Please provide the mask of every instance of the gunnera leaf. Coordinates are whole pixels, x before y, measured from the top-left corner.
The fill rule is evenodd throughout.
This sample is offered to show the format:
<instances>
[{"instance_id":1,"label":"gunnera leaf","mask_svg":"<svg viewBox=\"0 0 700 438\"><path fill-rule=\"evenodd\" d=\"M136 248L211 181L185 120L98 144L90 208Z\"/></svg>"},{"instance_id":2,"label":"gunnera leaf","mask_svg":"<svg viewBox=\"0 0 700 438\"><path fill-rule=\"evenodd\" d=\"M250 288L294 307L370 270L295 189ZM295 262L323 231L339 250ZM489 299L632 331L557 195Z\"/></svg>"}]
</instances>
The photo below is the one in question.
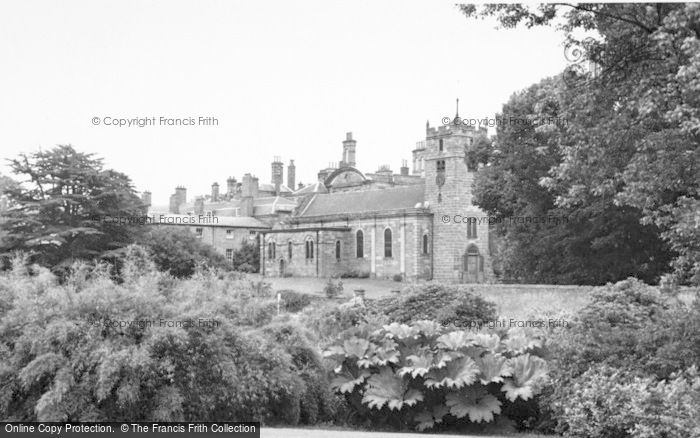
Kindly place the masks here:
<instances>
[{"instance_id":1,"label":"gunnera leaf","mask_svg":"<svg viewBox=\"0 0 700 438\"><path fill-rule=\"evenodd\" d=\"M384 325L383 327L386 332L386 335L390 338L398 339L402 339L411 338L416 336L418 332L417 330L405 324L393 323L388 325Z\"/></svg>"},{"instance_id":2,"label":"gunnera leaf","mask_svg":"<svg viewBox=\"0 0 700 438\"><path fill-rule=\"evenodd\" d=\"M361 385L371 374L370 371L363 369L351 370L346 366L342 366L340 370L336 370L337 375L331 380L331 388L332 388L342 393L351 393L357 385Z\"/></svg>"},{"instance_id":3,"label":"gunnera leaf","mask_svg":"<svg viewBox=\"0 0 700 438\"><path fill-rule=\"evenodd\" d=\"M432 428L437 424L442 423L443 417L449 413L449 408L444 405L438 405L434 406L432 410L425 410L420 413L416 415L415 419L418 424L416 426L417 430L422 431Z\"/></svg>"},{"instance_id":4,"label":"gunnera leaf","mask_svg":"<svg viewBox=\"0 0 700 438\"><path fill-rule=\"evenodd\" d=\"M508 337L503 342L508 351L517 354L525 353L526 351L541 347L542 345L542 340L528 333L521 328L513 328L508 331Z\"/></svg>"},{"instance_id":5,"label":"gunnera leaf","mask_svg":"<svg viewBox=\"0 0 700 438\"><path fill-rule=\"evenodd\" d=\"M457 392L453 392L446 395L446 404L449 408L449 412L457 418L463 418L468 416L470 421L475 422L491 422L494 418L494 414L500 414L501 410L501 402L492 395L487 392L483 387L470 388L472 387Z\"/></svg>"},{"instance_id":6,"label":"gunnera leaf","mask_svg":"<svg viewBox=\"0 0 700 438\"><path fill-rule=\"evenodd\" d=\"M439 348L456 351L457 350L475 345L473 338L473 336L464 331L454 331L447 334L441 336L437 338L438 346Z\"/></svg>"},{"instance_id":7,"label":"gunnera leaf","mask_svg":"<svg viewBox=\"0 0 700 438\"><path fill-rule=\"evenodd\" d=\"M446 367L432 370L426 375L424 384L429 388L439 388L443 387L454 388L461 388L473 384L477 379L480 369L471 357L466 356L449 361Z\"/></svg>"},{"instance_id":8,"label":"gunnera leaf","mask_svg":"<svg viewBox=\"0 0 700 438\"><path fill-rule=\"evenodd\" d=\"M427 374L430 370L444 368L452 358L451 356L441 353L423 352L416 355L411 355L406 358L410 365L402 367L397 373L402 376L409 374L414 378Z\"/></svg>"},{"instance_id":9,"label":"gunnera leaf","mask_svg":"<svg viewBox=\"0 0 700 438\"><path fill-rule=\"evenodd\" d=\"M492 354L488 353L481 357L474 360L481 371L479 377L482 384L486 385L492 382L503 382L504 378L512 375L512 370L509 362L507 358L499 354Z\"/></svg>"},{"instance_id":10,"label":"gunnera leaf","mask_svg":"<svg viewBox=\"0 0 700 438\"><path fill-rule=\"evenodd\" d=\"M503 385L502 389L506 394L507 399L513 402L519 397L525 400L532 398L535 393L538 384L546 377L547 371L546 362L541 358L526 354L509 359L509 364L512 369L512 378L508 378Z\"/></svg>"},{"instance_id":11,"label":"gunnera leaf","mask_svg":"<svg viewBox=\"0 0 700 438\"><path fill-rule=\"evenodd\" d=\"M403 378L396 375L389 367L383 367L379 374L372 375L367 381L367 388L363 397L362 402L368 405L369 408L375 408L380 409L385 405L391 410L400 410L404 405L413 406L424 399L423 393L419 390L410 388L407 381Z\"/></svg>"}]
</instances>

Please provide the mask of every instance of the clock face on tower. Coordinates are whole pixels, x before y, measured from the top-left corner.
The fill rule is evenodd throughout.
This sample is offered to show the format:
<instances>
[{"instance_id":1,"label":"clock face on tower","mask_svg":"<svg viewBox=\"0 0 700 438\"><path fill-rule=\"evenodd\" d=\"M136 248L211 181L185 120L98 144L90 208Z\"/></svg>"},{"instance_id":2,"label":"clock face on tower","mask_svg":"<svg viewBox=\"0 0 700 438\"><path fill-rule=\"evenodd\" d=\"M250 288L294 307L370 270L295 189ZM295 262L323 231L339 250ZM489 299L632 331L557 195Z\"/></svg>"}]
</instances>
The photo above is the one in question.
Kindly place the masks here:
<instances>
[{"instance_id":1,"label":"clock face on tower","mask_svg":"<svg viewBox=\"0 0 700 438\"><path fill-rule=\"evenodd\" d=\"M438 187L442 187L444 185L445 181L445 177L444 173L440 172L436 175L436 183Z\"/></svg>"}]
</instances>

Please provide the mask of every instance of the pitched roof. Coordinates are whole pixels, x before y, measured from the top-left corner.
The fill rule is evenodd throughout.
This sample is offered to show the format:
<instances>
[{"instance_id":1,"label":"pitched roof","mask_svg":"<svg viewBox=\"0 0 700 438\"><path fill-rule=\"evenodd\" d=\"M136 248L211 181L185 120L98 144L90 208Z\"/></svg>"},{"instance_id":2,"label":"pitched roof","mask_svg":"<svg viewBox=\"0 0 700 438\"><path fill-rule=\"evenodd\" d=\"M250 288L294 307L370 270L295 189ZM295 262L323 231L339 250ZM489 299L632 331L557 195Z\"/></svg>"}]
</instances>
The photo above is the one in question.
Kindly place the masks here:
<instances>
[{"instance_id":1,"label":"pitched roof","mask_svg":"<svg viewBox=\"0 0 700 438\"><path fill-rule=\"evenodd\" d=\"M175 225L198 226L226 227L229 228L270 228L269 225L253 217L239 216L220 216L190 215L168 214L153 215L153 221L149 224L158 225Z\"/></svg>"},{"instance_id":2,"label":"pitched roof","mask_svg":"<svg viewBox=\"0 0 700 438\"><path fill-rule=\"evenodd\" d=\"M340 192L325 194L316 194L303 211L298 215L303 217L365 213L382 212L395 210L414 209L416 205L424 201L424 185L411 185L396 188L372 190Z\"/></svg>"},{"instance_id":3,"label":"pitched roof","mask_svg":"<svg viewBox=\"0 0 700 438\"><path fill-rule=\"evenodd\" d=\"M316 193L327 193L328 191L326 187L322 183L318 182L317 183L308 185L300 189L296 190L293 194L295 196L311 194Z\"/></svg>"}]
</instances>

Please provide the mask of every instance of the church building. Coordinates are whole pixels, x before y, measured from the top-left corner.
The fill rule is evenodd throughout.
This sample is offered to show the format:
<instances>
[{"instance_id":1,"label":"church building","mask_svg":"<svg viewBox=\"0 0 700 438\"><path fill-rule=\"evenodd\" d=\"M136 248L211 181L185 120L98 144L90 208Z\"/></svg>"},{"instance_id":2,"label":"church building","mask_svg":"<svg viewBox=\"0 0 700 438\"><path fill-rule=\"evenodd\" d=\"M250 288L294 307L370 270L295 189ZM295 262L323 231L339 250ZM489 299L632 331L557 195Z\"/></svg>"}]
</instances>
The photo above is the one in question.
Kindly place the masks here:
<instances>
[{"instance_id":1,"label":"church building","mask_svg":"<svg viewBox=\"0 0 700 438\"><path fill-rule=\"evenodd\" d=\"M278 157L272 162L271 184L259 184L257 177L246 174L241 183L229 177L226 193L220 195L218 183L213 183L211 195L197 198L193 203L186 203L186 190L179 186L170 201L169 214L213 215L225 219L217 224L201 224L191 228L228 257L241 239L214 238L216 228L221 235L246 236L260 244L260 271L265 276L300 276L323 277L339 275L409 280L430 279L449 282L476 283L493 280L489 250L489 226L484 213L472 204L471 184L477 169L467 158L476 138L486 135L486 130L463 125L457 115L449 125L434 127L427 124L425 140L419 141L413 151L412 168L404 160L399 173L394 173L389 166L381 166L375 173L363 173L356 164L357 143L350 132L342 143L342 161L319 171L317 183L295 188L295 166L292 160L287 170L287 184L283 184L283 164Z\"/></svg>"}]
</instances>

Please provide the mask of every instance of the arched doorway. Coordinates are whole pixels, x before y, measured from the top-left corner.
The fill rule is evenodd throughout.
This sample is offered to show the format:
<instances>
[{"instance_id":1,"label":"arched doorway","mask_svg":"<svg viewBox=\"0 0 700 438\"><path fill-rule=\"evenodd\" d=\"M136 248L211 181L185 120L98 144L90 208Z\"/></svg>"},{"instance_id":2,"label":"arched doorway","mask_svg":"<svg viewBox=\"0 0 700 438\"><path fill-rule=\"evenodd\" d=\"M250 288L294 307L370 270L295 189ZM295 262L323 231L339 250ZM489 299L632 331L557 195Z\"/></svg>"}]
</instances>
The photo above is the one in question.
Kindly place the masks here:
<instances>
[{"instance_id":1,"label":"arched doorway","mask_svg":"<svg viewBox=\"0 0 700 438\"><path fill-rule=\"evenodd\" d=\"M481 270L480 256L478 248L475 244L470 244L463 256L462 277L462 282L469 283L478 283L480 279L479 274Z\"/></svg>"}]
</instances>

